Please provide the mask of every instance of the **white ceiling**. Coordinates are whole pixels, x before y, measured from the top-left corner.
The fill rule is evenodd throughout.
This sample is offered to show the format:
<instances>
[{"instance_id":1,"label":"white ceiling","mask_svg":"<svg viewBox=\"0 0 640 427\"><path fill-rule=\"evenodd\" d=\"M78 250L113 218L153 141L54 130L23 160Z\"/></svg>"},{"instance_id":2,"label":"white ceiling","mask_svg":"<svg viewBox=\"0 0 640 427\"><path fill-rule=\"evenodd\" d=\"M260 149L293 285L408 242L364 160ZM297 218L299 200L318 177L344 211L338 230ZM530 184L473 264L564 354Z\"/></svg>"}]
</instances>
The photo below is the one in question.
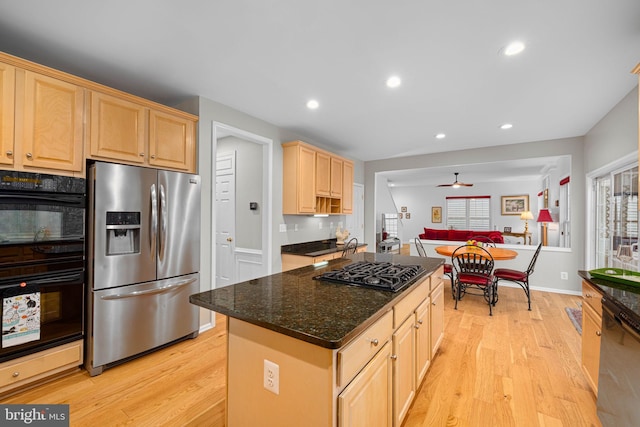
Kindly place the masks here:
<instances>
[{"instance_id":1,"label":"white ceiling","mask_svg":"<svg viewBox=\"0 0 640 427\"><path fill-rule=\"evenodd\" d=\"M81 0L0 0L0 50L167 104L198 94L297 133L353 159L367 160L584 135L638 83L630 71L640 60L640 0L534 0L383 1L215 0L114 0L101 2ZM506 58L498 50L517 38L528 45L522 55ZM387 76L397 73L404 83L393 91L385 86ZM310 97L320 101L320 108L312 112L304 106ZM514 123L512 130L502 131L498 126L506 122ZM438 131L448 134L444 141L433 138Z\"/></svg>"}]
</instances>

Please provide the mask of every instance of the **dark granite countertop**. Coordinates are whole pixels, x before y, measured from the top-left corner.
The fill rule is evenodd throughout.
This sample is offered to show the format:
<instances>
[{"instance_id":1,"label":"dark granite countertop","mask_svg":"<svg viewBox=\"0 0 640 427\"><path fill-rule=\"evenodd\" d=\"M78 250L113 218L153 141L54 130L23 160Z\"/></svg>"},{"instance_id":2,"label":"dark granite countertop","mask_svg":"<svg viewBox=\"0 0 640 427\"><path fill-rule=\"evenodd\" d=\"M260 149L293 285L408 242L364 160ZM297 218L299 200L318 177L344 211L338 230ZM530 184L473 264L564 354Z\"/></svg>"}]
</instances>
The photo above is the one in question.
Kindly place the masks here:
<instances>
[{"instance_id":1,"label":"dark granite countertop","mask_svg":"<svg viewBox=\"0 0 640 427\"><path fill-rule=\"evenodd\" d=\"M582 278L586 280L600 290L603 294L634 313L640 320L640 287L628 286L620 283L608 281L604 279L592 277L588 271L578 271L578 275Z\"/></svg>"},{"instance_id":2,"label":"dark granite countertop","mask_svg":"<svg viewBox=\"0 0 640 427\"><path fill-rule=\"evenodd\" d=\"M314 257L342 251L345 246L337 244L337 238L330 239L285 245L281 246L281 253L293 255ZM357 247L367 246L366 243L358 243Z\"/></svg>"},{"instance_id":3,"label":"dark granite countertop","mask_svg":"<svg viewBox=\"0 0 640 427\"><path fill-rule=\"evenodd\" d=\"M443 259L372 253L367 252L333 260L320 267L308 266L189 296L191 303L325 348L337 349L347 343L392 308L396 301L416 287L420 280L398 292L391 292L316 280L312 278L326 271L339 269L349 264L360 260L422 265L425 271L422 277L430 275L443 263Z\"/></svg>"}]
</instances>

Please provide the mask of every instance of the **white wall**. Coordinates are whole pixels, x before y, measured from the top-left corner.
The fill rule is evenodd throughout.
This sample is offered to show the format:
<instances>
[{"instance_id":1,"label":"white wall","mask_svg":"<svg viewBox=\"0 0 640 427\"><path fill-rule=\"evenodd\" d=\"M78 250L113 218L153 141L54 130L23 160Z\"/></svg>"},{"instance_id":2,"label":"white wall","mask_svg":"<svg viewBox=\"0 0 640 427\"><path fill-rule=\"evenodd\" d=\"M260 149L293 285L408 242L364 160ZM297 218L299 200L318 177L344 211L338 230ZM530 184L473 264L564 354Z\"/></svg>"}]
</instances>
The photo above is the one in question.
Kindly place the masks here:
<instances>
[{"instance_id":1,"label":"white wall","mask_svg":"<svg viewBox=\"0 0 640 427\"><path fill-rule=\"evenodd\" d=\"M449 187L437 187L436 182L426 185L402 187L392 187L390 191L397 206L406 206L408 211L411 215L410 219L403 219L405 243L423 233L423 228L446 229L446 196L491 196L491 228L503 231L504 227L511 227L513 232L524 232L524 221L520 220L519 215L501 215L501 196L508 195L529 195L529 209L534 213L538 211L537 200L537 194L540 189L539 181L518 181L513 182L477 183L472 187L463 187L455 190ZM431 223L431 209L434 205L442 207L442 223ZM529 220L529 230L532 234L532 245L539 241L535 220ZM522 239L518 238L505 236L505 242L509 240L516 244L522 243Z\"/></svg>"},{"instance_id":2,"label":"white wall","mask_svg":"<svg viewBox=\"0 0 640 427\"><path fill-rule=\"evenodd\" d=\"M567 155L571 157L571 175L579 179L572 179L571 204L571 221L574 230L584 230L585 226L584 208L585 204L585 183L583 137L578 137L483 148L400 158L393 158L365 163L365 211L369 216L365 217L365 239L371 239L374 235L375 218L370 214L376 211L374 197L376 190L376 172L412 169L450 165L458 165L463 169L465 164L514 160L525 158ZM542 256L550 260L548 265L542 269L546 272L540 275L549 280L539 285L544 289L580 293L581 283L576 273L584 264L584 233L573 232L572 249L564 249L545 247ZM569 280L560 280L561 271L569 272ZM549 253L554 255L543 255Z\"/></svg>"}]
</instances>

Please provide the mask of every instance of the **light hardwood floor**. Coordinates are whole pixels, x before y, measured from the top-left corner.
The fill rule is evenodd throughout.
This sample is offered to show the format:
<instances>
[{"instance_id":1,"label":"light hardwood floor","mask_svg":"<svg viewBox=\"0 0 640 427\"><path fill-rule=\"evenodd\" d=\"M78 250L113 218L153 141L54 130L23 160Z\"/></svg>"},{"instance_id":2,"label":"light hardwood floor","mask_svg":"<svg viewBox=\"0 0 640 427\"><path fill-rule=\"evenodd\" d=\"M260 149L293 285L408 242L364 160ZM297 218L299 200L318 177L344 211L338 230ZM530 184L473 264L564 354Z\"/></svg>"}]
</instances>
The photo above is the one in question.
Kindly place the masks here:
<instances>
[{"instance_id":1,"label":"light hardwood floor","mask_svg":"<svg viewBox=\"0 0 640 427\"><path fill-rule=\"evenodd\" d=\"M465 296L456 311L449 293L445 299L445 338L403 426L598 426L595 401L580 368L581 339L563 309L580 303L580 297L540 292L532 292L532 312L527 311L524 293L518 288L501 287L500 299L491 318L488 314L488 308L481 297ZM196 340L188 340L105 371L102 375L92 378L83 371L1 400L4 403L69 403L71 426L223 426L225 405L226 321L225 316L217 315L217 327L200 335Z\"/></svg>"}]
</instances>

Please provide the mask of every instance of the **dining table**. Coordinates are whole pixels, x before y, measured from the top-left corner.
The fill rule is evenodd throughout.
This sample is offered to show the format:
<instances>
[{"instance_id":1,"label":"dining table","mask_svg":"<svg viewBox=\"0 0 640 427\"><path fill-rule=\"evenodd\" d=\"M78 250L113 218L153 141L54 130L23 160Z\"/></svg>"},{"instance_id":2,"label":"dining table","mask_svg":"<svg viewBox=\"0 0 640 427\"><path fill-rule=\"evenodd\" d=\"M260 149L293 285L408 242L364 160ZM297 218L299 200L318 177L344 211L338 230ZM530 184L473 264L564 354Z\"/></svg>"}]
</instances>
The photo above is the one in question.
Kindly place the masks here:
<instances>
[{"instance_id":1,"label":"dining table","mask_svg":"<svg viewBox=\"0 0 640 427\"><path fill-rule=\"evenodd\" d=\"M494 260L508 260L515 259L518 254L516 251L509 249L504 248L487 246L483 246L483 249L487 250L490 253ZM476 250L479 247L472 245L444 245L442 246L438 246L434 248L437 253L444 256L450 257L457 248L463 247L465 252L480 252Z\"/></svg>"}]
</instances>

